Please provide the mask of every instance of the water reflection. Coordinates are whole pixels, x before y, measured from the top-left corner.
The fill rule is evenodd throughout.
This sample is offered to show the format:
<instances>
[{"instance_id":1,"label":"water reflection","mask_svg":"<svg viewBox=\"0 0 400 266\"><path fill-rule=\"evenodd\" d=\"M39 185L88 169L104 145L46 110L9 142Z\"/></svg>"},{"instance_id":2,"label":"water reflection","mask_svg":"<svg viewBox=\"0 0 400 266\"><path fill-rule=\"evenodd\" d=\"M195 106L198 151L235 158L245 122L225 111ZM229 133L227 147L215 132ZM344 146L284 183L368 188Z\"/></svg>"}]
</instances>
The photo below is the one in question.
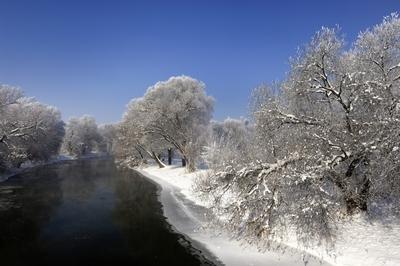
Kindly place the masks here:
<instances>
[{"instance_id":1,"label":"water reflection","mask_svg":"<svg viewBox=\"0 0 400 266\"><path fill-rule=\"evenodd\" d=\"M157 188L153 184L130 171L118 171L111 160L88 160L44 167L25 174L20 175L0 184L0 257L3 265L170 265L208 265L213 264L191 251L189 242L179 235L172 232L162 214L161 204L157 200Z\"/></svg>"},{"instance_id":2,"label":"water reflection","mask_svg":"<svg viewBox=\"0 0 400 266\"><path fill-rule=\"evenodd\" d=\"M55 210L62 203L62 192L57 181L57 172L52 169L47 169L46 175L42 175L41 171L35 170L29 173L13 178L8 181L1 184L0 191L4 191L0 195L0 204L3 208L0 208L0 253L1 261L8 262L3 265L19 264L23 266L25 258L30 258L34 259L44 255L45 251L41 247L39 240L41 229L50 219Z\"/></svg>"}]
</instances>

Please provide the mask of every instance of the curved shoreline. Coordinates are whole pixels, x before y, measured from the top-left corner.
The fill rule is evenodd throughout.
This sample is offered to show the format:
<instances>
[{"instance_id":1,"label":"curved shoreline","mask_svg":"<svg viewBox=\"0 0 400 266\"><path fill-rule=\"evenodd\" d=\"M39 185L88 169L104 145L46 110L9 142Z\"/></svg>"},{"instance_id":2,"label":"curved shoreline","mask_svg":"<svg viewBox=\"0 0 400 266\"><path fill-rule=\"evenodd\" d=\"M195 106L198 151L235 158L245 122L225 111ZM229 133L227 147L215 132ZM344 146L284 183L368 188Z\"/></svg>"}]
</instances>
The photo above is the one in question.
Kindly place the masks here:
<instances>
[{"instance_id":1,"label":"curved shoreline","mask_svg":"<svg viewBox=\"0 0 400 266\"><path fill-rule=\"evenodd\" d=\"M154 176L151 177L147 174L137 169L133 170L146 179L157 187L158 191L158 199L162 205L163 212L169 225L171 230L176 233L182 235L185 242L184 245L188 247L194 255L198 256L202 259L204 263L211 262L217 266L224 265L204 244L194 239L187 233L190 229L188 228L196 229L198 225L194 223L188 223L186 230L180 226L180 225L177 221L177 219L181 219L186 214L179 213L175 220L171 211L175 209L178 204L179 206L179 201L173 196L176 191L172 191L177 188L174 188L166 184L166 183Z\"/></svg>"},{"instance_id":2,"label":"curved shoreline","mask_svg":"<svg viewBox=\"0 0 400 266\"><path fill-rule=\"evenodd\" d=\"M253 246L245 245L241 242L230 238L224 234L216 234L209 229L205 228L208 209L197 204L191 200L183 193L181 188L159 176L151 173L147 169L133 169L160 187L160 192L159 199L163 207L164 214L174 230L186 236L193 242L195 247L203 251L211 260L224 265L241 266L250 265L254 266L271 265L282 265L286 266L299 265L318 265L322 266L331 264L316 259L310 255L305 258L303 255L296 251L283 254L279 252L267 251L263 253Z\"/></svg>"}]
</instances>

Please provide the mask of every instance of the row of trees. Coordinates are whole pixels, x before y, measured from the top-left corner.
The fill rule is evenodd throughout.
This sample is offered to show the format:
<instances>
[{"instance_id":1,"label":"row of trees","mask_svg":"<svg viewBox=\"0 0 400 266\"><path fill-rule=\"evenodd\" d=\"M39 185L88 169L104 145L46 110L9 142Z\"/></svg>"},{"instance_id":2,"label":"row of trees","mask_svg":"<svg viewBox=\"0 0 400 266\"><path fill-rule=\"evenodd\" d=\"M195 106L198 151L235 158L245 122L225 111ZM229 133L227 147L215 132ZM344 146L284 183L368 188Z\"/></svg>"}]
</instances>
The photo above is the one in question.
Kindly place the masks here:
<instances>
[{"instance_id":1,"label":"row of trees","mask_svg":"<svg viewBox=\"0 0 400 266\"><path fill-rule=\"evenodd\" d=\"M82 156L87 155L93 152L109 154L113 153L116 134L116 129L114 125L108 124L98 126L94 117L86 115L78 118L71 118L68 122L65 128L65 134L62 147L62 152L79 157Z\"/></svg>"},{"instance_id":2,"label":"row of trees","mask_svg":"<svg viewBox=\"0 0 400 266\"><path fill-rule=\"evenodd\" d=\"M349 217L358 212L364 212L372 217L385 206L386 214L399 216L400 182L400 41L400 18L395 14L384 19L382 23L361 33L351 47L347 49L338 29L322 28L291 62L291 69L286 79L278 84L260 86L253 91L251 106L253 123L250 127L241 121L228 121L215 125L205 156L214 172L199 181L198 188L214 200L217 212L225 216L222 223L241 237L252 240L277 240L284 236L286 231L295 230L299 241L306 245L326 243L333 244L337 233L337 223L344 217Z\"/></svg>"},{"instance_id":3,"label":"row of trees","mask_svg":"<svg viewBox=\"0 0 400 266\"><path fill-rule=\"evenodd\" d=\"M50 160L48 159L59 154L61 148L64 153L80 157L93 151L104 152L110 153L113 148L112 145L114 141L115 133L114 125L106 125L98 127L94 118L88 116L84 116L80 118L73 118L66 124L62 121L60 112L55 107L49 106L39 102L32 98L25 97L20 89L4 85L0 85L0 172L4 171L10 168L18 168L25 162L29 161L33 162Z\"/></svg>"},{"instance_id":4,"label":"row of trees","mask_svg":"<svg viewBox=\"0 0 400 266\"><path fill-rule=\"evenodd\" d=\"M163 168L160 153L173 149L183 158L188 171L194 171L198 162L204 160L213 171L198 180L197 188L214 201L216 212L225 217L219 221L240 237L270 243L284 236L287 230L296 232L299 241L306 245L325 243L334 244L338 220L361 211L373 216L378 206L386 206L387 214L400 216L400 164L400 19L395 13L378 25L361 33L350 49L346 49L338 29L322 28L291 62L291 69L286 79L280 83L260 86L254 90L251 99L251 120L239 119L227 119L222 122L211 122L214 100L205 93L205 83L186 76L172 77L149 88L142 98L133 99L128 105L121 122L117 125L98 126L93 117L72 118L65 127L58 110L23 96L20 90L6 86L0 86L0 168L19 167L24 161L46 160L58 153L62 142L62 150L78 157L94 151L113 152L118 160L125 164L136 166L152 158Z\"/></svg>"},{"instance_id":5,"label":"row of trees","mask_svg":"<svg viewBox=\"0 0 400 266\"><path fill-rule=\"evenodd\" d=\"M82 156L91 153L96 146L101 142L101 136L99 132L98 127L94 118L86 115L79 118L71 118L68 122L66 126L65 135L64 141L62 146L62 150L69 154L77 156Z\"/></svg>"}]
</instances>

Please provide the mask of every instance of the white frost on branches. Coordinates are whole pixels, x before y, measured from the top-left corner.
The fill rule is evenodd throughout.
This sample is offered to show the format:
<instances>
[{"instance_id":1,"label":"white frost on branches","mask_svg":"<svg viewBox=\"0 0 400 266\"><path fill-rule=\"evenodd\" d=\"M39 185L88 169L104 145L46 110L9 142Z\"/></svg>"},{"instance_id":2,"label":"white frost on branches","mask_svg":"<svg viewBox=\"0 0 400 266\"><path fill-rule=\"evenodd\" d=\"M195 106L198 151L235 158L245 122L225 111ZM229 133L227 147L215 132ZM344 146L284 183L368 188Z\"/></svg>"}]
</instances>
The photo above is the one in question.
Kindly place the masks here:
<instances>
[{"instance_id":1,"label":"white frost on branches","mask_svg":"<svg viewBox=\"0 0 400 266\"><path fill-rule=\"evenodd\" d=\"M361 33L351 49L346 50L338 29L322 28L291 62L291 69L287 78L280 83L260 86L253 91L251 105L252 117L251 134L245 134L238 122L235 130L225 128L224 123L216 124L219 134L213 133L205 154L212 171L208 176L199 179L197 189L214 200L216 210L225 218L220 221L239 237L254 241L277 240L285 235L286 230L295 230L299 242L305 245L324 244L329 246L335 243L338 221L362 211L374 219L377 210L375 206L390 206L386 214L400 216L400 151L399 147L400 137L400 19L396 13L384 19L382 23ZM226 132L241 132L232 137ZM246 143L243 150L241 143Z\"/></svg>"},{"instance_id":2,"label":"white frost on branches","mask_svg":"<svg viewBox=\"0 0 400 266\"><path fill-rule=\"evenodd\" d=\"M26 161L46 161L52 156L58 154L64 133L64 124L61 118L60 112L55 108L41 103L31 98L26 98L19 89L5 85L0 85L0 171L13 167L18 167Z\"/></svg>"},{"instance_id":3,"label":"white frost on branches","mask_svg":"<svg viewBox=\"0 0 400 266\"><path fill-rule=\"evenodd\" d=\"M125 151L121 144L121 153L126 155L133 154L139 155L141 159L147 156L157 161L161 167L163 166L158 157L159 149L173 148L177 150L186 162L188 171L193 171L196 166L196 160L200 155L204 141L204 135L212 115L214 101L212 97L206 95L204 83L190 77L184 76L172 77L166 81L157 82L154 86L149 87L143 98L133 99L128 105L127 110L120 125L120 134L119 139L130 151Z\"/></svg>"}]
</instances>

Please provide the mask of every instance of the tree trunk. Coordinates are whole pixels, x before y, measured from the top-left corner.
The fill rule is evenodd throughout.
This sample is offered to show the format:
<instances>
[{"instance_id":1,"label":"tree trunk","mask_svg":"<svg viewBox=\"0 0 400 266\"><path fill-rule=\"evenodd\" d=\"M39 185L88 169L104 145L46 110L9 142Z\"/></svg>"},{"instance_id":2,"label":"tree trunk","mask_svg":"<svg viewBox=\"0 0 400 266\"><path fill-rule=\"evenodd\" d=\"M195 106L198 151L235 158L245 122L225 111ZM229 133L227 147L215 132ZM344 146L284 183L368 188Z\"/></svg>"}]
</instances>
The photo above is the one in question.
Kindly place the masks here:
<instances>
[{"instance_id":1,"label":"tree trunk","mask_svg":"<svg viewBox=\"0 0 400 266\"><path fill-rule=\"evenodd\" d=\"M172 163L172 148L168 148L168 165L171 165Z\"/></svg>"},{"instance_id":2,"label":"tree trunk","mask_svg":"<svg viewBox=\"0 0 400 266\"><path fill-rule=\"evenodd\" d=\"M194 160L187 160L186 168L189 173L193 172L197 169L196 168Z\"/></svg>"},{"instance_id":3,"label":"tree trunk","mask_svg":"<svg viewBox=\"0 0 400 266\"><path fill-rule=\"evenodd\" d=\"M144 157L141 151L139 150L141 149L136 148L136 149L140 156L143 161Z\"/></svg>"},{"instance_id":4,"label":"tree trunk","mask_svg":"<svg viewBox=\"0 0 400 266\"><path fill-rule=\"evenodd\" d=\"M188 158L185 156L183 156L182 159L182 167L185 167L187 171L187 172L191 173L189 172L194 172L196 169L194 160L192 160Z\"/></svg>"},{"instance_id":5,"label":"tree trunk","mask_svg":"<svg viewBox=\"0 0 400 266\"><path fill-rule=\"evenodd\" d=\"M361 177L360 173L356 174L356 169L361 166L365 164L367 160L365 156L360 156L353 159L350 163L345 174L342 176L337 176L335 182L339 189L343 192L344 196L345 206L346 204L346 210L349 215L353 214L358 210L365 212L369 211L368 210L368 202L370 190L370 181L368 177L365 173L362 173L362 179L355 184L351 181Z\"/></svg>"},{"instance_id":6,"label":"tree trunk","mask_svg":"<svg viewBox=\"0 0 400 266\"><path fill-rule=\"evenodd\" d=\"M157 156L154 151L150 151L144 148L146 147L143 146L139 143L137 143L137 146L143 150L144 152L148 154L150 158L154 159L160 168L164 168L166 165L161 161L160 160Z\"/></svg>"},{"instance_id":7,"label":"tree trunk","mask_svg":"<svg viewBox=\"0 0 400 266\"><path fill-rule=\"evenodd\" d=\"M159 167L160 168L164 168L166 166L159 158L154 152L152 152L152 156L154 160L155 160Z\"/></svg>"},{"instance_id":8,"label":"tree trunk","mask_svg":"<svg viewBox=\"0 0 400 266\"><path fill-rule=\"evenodd\" d=\"M364 183L360 192L361 201L360 208L363 211L367 212L368 210L368 200L370 196L370 189L371 183L369 179L367 177Z\"/></svg>"}]
</instances>

